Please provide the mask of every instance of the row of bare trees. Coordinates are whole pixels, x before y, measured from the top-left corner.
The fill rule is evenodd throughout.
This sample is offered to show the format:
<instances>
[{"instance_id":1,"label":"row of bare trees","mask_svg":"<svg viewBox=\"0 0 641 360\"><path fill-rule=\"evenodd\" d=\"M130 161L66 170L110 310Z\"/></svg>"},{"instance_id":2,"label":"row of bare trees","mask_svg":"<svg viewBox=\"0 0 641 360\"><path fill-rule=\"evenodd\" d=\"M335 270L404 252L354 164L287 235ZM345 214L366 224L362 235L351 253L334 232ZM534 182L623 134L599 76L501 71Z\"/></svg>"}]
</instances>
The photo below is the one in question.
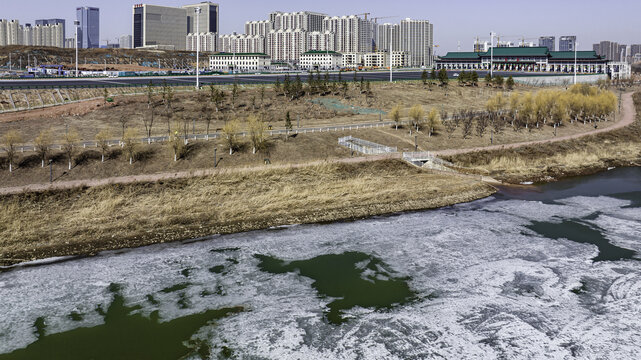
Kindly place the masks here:
<instances>
[{"instance_id":1,"label":"row of bare trees","mask_svg":"<svg viewBox=\"0 0 641 360\"><path fill-rule=\"evenodd\" d=\"M501 133L504 129L509 127L516 131L523 129L531 130L547 125L557 128L567 123L606 121L616 110L618 100L615 94L609 91L593 86L583 84L573 86L566 91L560 90L543 90L536 92L513 92L509 97L500 93L489 99L486 105L485 111L475 112L465 109L460 110L454 113L451 118L444 121L444 127L450 138L459 127L464 140L475 133L481 138L489 130L493 134Z\"/></svg>"}]
</instances>

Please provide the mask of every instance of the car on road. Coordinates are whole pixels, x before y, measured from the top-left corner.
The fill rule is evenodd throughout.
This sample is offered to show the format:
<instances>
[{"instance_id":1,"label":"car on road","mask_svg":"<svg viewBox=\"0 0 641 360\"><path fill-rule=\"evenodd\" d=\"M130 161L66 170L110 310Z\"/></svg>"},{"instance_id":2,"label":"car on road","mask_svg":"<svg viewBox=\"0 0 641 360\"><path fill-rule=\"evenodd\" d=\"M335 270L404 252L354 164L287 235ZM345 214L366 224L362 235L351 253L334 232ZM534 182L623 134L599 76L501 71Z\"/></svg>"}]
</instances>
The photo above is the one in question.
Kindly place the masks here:
<instances>
[{"instance_id":1,"label":"car on road","mask_svg":"<svg viewBox=\"0 0 641 360\"><path fill-rule=\"evenodd\" d=\"M459 73L455 73L454 72L453 77L459 77Z\"/></svg>"}]
</instances>

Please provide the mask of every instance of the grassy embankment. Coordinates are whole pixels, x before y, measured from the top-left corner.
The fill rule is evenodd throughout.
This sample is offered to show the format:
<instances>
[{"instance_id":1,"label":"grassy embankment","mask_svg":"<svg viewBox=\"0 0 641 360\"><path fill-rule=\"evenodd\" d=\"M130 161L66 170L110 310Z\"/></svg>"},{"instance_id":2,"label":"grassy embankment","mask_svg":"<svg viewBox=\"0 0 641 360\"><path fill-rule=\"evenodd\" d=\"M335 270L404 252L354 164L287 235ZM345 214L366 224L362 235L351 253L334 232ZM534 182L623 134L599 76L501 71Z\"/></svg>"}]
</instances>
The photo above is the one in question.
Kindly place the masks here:
<instances>
[{"instance_id":1,"label":"grassy embankment","mask_svg":"<svg viewBox=\"0 0 641 360\"><path fill-rule=\"evenodd\" d=\"M0 197L0 263L7 264L39 258L78 254L92 254L102 250L122 248L201 237L213 234L239 232L286 224L345 220L395 212L434 208L477 199L492 194L496 189L475 179L430 173L396 160L387 160L369 163L343 164L332 163L297 168L254 170L224 170L213 176L151 183L142 183L23 194Z\"/></svg>"},{"instance_id":2,"label":"grassy embankment","mask_svg":"<svg viewBox=\"0 0 641 360\"><path fill-rule=\"evenodd\" d=\"M472 172L486 174L503 181L511 183L517 183L526 181L541 182L552 181L566 177L590 174L605 170L611 167L634 166L641 166L641 92L636 92L633 97L637 113L636 121L630 126L609 132L584 137L580 139L505 150L483 151L452 156L447 159L457 164L471 168Z\"/></svg>"}]
</instances>

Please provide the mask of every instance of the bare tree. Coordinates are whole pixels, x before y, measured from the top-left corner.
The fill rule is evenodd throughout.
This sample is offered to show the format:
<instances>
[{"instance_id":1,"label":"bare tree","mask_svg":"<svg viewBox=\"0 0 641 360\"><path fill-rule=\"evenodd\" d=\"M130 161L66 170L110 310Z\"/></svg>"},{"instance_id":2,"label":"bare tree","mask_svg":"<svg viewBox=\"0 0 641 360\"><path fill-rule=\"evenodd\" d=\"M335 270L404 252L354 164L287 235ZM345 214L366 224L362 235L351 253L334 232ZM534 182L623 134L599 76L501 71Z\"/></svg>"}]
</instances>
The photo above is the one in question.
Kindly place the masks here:
<instances>
[{"instance_id":1,"label":"bare tree","mask_svg":"<svg viewBox=\"0 0 641 360\"><path fill-rule=\"evenodd\" d=\"M4 135L2 140L4 147L4 149L7 154L9 165L9 171L12 172L15 159L17 151L17 146L23 142L22 135L18 131L14 130L10 130Z\"/></svg>"},{"instance_id":2,"label":"bare tree","mask_svg":"<svg viewBox=\"0 0 641 360\"><path fill-rule=\"evenodd\" d=\"M121 127L122 131L122 137L124 138L126 128L128 123L129 123L129 119L127 115L121 115L118 119L118 121Z\"/></svg>"},{"instance_id":3,"label":"bare tree","mask_svg":"<svg viewBox=\"0 0 641 360\"><path fill-rule=\"evenodd\" d=\"M463 118L461 119L462 123L462 131L463 139L465 139L471 134L474 122L474 118L471 113L466 111L466 112Z\"/></svg>"},{"instance_id":4,"label":"bare tree","mask_svg":"<svg viewBox=\"0 0 641 360\"><path fill-rule=\"evenodd\" d=\"M104 162L105 156L109 150L109 144L108 142L112 135L111 134L108 129L103 129L97 134L95 138L97 145L101 150L101 162Z\"/></svg>"},{"instance_id":5,"label":"bare tree","mask_svg":"<svg viewBox=\"0 0 641 360\"><path fill-rule=\"evenodd\" d=\"M152 143L151 142L151 135L154 122L155 118L155 110L153 104L150 108L149 106L149 111L148 115L143 114L142 118L148 140L148 144Z\"/></svg>"},{"instance_id":6,"label":"bare tree","mask_svg":"<svg viewBox=\"0 0 641 360\"><path fill-rule=\"evenodd\" d=\"M50 130L44 130L35 138L35 145L36 151L39 156L41 160L41 166L44 167L50 153L52 141L52 136Z\"/></svg>"},{"instance_id":7,"label":"bare tree","mask_svg":"<svg viewBox=\"0 0 641 360\"><path fill-rule=\"evenodd\" d=\"M123 136L122 143L123 141L123 149L129 160L130 165L132 164L136 154L137 148L137 137L138 135L135 129L131 128L127 128Z\"/></svg>"},{"instance_id":8,"label":"bare tree","mask_svg":"<svg viewBox=\"0 0 641 360\"><path fill-rule=\"evenodd\" d=\"M177 129L181 129L180 123L176 123L174 127L176 129L171 135L169 139L169 144L173 150L174 156L174 161L176 161L183 156L185 147L183 136Z\"/></svg>"},{"instance_id":9,"label":"bare tree","mask_svg":"<svg viewBox=\"0 0 641 360\"><path fill-rule=\"evenodd\" d=\"M265 133L264 135L265 127L263 121L254 116L248 117L248 122L253 149L254 155L258 151L262 150L265 144Z\"/></svg>"},{"instance_id":10,"label":"bare tree","mask_svg":"<svg viewBox=\"0 0 641 360\"><path fill-rule=\"evenodd\" d=\"M62 147L63 152L66 156L68 161L68 170L71 170L72 166L72 161L77 149L77 144L80 140L79 135L75 129L71 129L64 135L64 143Z\"/></svg>"},{"instance_id":11,"label":"bare tree","mask_svg":"<svg viewBox=\"0 0 641 360\"><path fill-rule=\"evenodd\" d=\"M422 106L417 104L412 107L409 111L409 115L412 120L415 127L418 132L419 129L419 125L425 115L425 112Z\"/></svg>"},{"instance_id":12,"label":"bare tree","mask_svg":"<svg viewBox=\"0 0 641 360\"><path fill-rule=\"evenodd\" d=\"M401 120L401 107L400 105L396 105L390 112L390 116L391 118L395 123L395 128L397 131Z\"/></svg>"},{"instance_id":13,"label":"bare tree","mask_svg":"<svg viewBox=\"0 0 641 360\"><path fill-rule=\"evenodd\" d=\"M235 120L228 121L223 128L223 133L225 136L226 141L229 148L230 154L231 155L238 145L237 140L237 134L239 131L239 123L237 119L233 119Z\"/></svg>"},{"instance_id":14,"label":"bare tree","mask_svg":"<svg viewBox=\"0 0 641 360\"><path fill-rule=\"evenodd\" d=\"M489 122L489 118L490 114L484 114L482 115L477 117L476 120L476 130L477 134L479 137L483 137Z\"/></svg>"}]
</instances>

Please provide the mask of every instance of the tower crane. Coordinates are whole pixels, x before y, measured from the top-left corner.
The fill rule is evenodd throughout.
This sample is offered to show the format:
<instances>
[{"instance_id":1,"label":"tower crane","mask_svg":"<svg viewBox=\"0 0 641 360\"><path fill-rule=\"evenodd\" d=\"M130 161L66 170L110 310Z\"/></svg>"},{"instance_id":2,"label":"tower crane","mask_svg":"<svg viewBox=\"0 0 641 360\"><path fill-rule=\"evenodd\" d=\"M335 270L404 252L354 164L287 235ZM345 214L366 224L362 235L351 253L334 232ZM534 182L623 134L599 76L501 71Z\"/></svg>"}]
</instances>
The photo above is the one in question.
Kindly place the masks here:
<instances>
[{"instance_id":1,"label":"tower crane","mask_svg":"<svg viewBox=\"0 0 641 360\"><path fill-rule=\"evenodd\" d=\"M379 19L398 18L400 16L385 16L383 17L377 17L371 18L376 24Z\"/></svg>"},{"instance_id":2,"label":"tower crane","mask_svg":"<svg viewBox=\"0 0 641 360\"><path fill-rule=\"evenodd\" d=\"M356 14L356 16L364 16L364 19L367 20L367 18L370 14L371 16L371 13L367 12L366 13Z\"/></svg>"}]
</instances>

